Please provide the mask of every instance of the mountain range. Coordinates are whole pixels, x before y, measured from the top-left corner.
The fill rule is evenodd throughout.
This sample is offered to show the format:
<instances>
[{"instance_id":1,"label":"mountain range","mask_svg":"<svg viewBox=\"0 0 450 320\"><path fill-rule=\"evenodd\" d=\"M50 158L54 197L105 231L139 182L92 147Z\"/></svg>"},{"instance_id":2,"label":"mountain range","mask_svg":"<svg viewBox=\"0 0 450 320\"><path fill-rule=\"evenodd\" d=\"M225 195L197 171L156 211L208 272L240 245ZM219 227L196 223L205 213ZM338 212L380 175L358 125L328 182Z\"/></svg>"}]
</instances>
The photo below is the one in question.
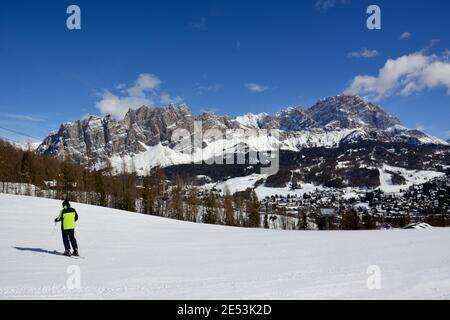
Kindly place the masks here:
<instances>
[{"instance_id":1,"label":"mountain range","mask_svg":"<svg viewBox=\"0 0 450 320\"><path fill-rule=\"evenodd\" d=\"M68 158L83 165L99 168L109 163L118 169L124 164L129 167L134 166L138 173L144 173L156 165L167 166L190 163L193 159L180 150L180 143L172 141L172 135L175 129L184 129L193 134L195 121L201 121L203 133L208 129L229 130L255 130L259 132L264 129L276 130L279 135L280 150L298 151L305 148L318 147L334 148L343 143L354 143L362 141L398 142L414 145L448 145L448 143L418 130L405 128L399 119L388 113L379 106L355 95L339 95L322 99L306 111L300 107L284 109L271 115L264 113L255 115L251 113L236 117L221 116L209 112L194 116L186 105L152 108L144 106L136 110L130 109L122 120L116 120L108 115L104 117L90 116L74 122L65 122L57 131L50 134L37 149L38 154ZM227 143L226 153L238 153L243 145L261 152L261 146L245 140L243 136L233 135L234 144ZM217 156L218 149L215 141L205 138L202 145L201 156L203 160Z\"/></svg>"}]
</instances>

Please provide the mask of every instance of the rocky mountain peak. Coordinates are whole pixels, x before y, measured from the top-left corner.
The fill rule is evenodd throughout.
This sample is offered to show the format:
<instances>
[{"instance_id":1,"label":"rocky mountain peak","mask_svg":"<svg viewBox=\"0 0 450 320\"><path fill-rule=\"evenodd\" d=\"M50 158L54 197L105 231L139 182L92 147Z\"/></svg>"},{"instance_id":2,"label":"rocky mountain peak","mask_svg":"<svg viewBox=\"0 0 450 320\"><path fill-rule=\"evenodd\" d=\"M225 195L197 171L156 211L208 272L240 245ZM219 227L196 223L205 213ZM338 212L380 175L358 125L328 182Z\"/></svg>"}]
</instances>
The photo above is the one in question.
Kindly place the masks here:
<instances>
[{"instance_id":1,"label":"rocky mountain peak","mask_svg":"<svg viewBox=\"0 0 450 320\"><path fill-rule=\"evenodd\" d=\"M294 107L289 107L267 117L264 121L262 127L266 129L279 129L285 131L298 131L319 126L301 107L292 108Z\"/></svg>"},{"instance_id":2,"label":"rocky mountain peak","mask_svg":"<svg viewBox=\"0 0 450 320\"><path fill-rule=\"evenodd\" d=\"M367 101L361 97L353 95L339 95L332 97L322 99L306 112L312 119L324 127L334 123L334 125L338 124L340 128L365 128L370 129L383 130L400 124L400 120L386 112L379 106Z\"/></svg>"},{"instance_id":3,"label":"rocky mountain peak","mask_svg":"<svg viewBox=\"0 0 450 320\"><path fill-rule=\"evenodd\" d=\"M247 113L241 116L237 116L234 120L237 126L250 129L259 129L263 126L262 125L266 120L269 116L269 114L265 113L255 114L251 113Z\"/></svg>"}]
</instances>

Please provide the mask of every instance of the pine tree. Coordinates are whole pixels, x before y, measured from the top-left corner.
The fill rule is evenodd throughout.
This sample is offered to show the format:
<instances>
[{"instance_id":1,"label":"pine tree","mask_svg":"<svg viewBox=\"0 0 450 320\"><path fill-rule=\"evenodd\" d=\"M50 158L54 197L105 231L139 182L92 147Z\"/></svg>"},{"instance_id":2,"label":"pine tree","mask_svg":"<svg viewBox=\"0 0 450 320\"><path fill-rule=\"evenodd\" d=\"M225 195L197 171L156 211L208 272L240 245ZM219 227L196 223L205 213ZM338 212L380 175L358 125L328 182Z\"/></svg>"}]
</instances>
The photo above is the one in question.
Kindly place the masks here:
<instances>
[{"instance_id":1,"label":"pine tree","mask_svg":"<svg viewBox=\"0 0 450 320\"><path fill-rule=\"evenodd\" d=\"M287 223L288 223L287 219L287 215L286 208L284 207L280 207L282 208L278 208L278 214L280 217L281 223L281 227L283 230L287 230Z\"/></svg>"},{"instance_id":2,"label":"pine tree","mask_svg":"<svg viewBox=\"0 0 450 320\"><path fill-rule=\"evenodd\" d=\"M94 187L97 193L99 193L99 199L97 205L103 206L107 207L109 205L108 200L108 195L106 190L105 179L104 174L103 176L103 171L98 171L94 173L95 184Z\"/></svg>"},{"instance_id":3,"label":"pine tree","mask_svg":"<svg viewBox=\"0 0 450 320\"><path fill-rule=\"evenodd\" d=\"M345 212L342 216L342 220L341 222L343 231L344 230L359 230L359 226L360 220L357 211L353 208Z\"/></svg>"},{"instance_id":4,"label":"pine tree","mask_svg":"<svg viewBox=\"0 0 450 320\"><path fill-rule=\"evenodd\" d=\"M155 200L153 187L152 187L151 183L151 179L148 173L143 179L142 201L143 213L146 214L150 215L154 215L154 204Z\"/></svg>"},{"instance_id":5,"label":"pine tree","mask_svg":"<svg viewBox=\"0 0 450 320\"><path fill-rule=\"evenodd\" d=\"M320 214L316 214L315 217L315 219L318 230L325 230L327 226L327 222L326 217Z\"/></svg>"},{"instance_id":6,"label":"pine tree","mask_svg":"<svg viewBox=\"0 0 450 320\"><path fill-rule=\"evenodd\" d=\"M368 211L365 211L363 215L363 224L365 229L367 230L371 230L375 229L375 225L373 220L372 215L369 214Z\"/></svg>"},{"instance_id":7,"label":"pine tree","mask_svg":"<svg viewBox=\"0 0 450 320\"><path fill-rule=\"evenodd\" d=\"M216 224L218 221L218 215L217 200L215 194L211 191L205 199L205 203L204 204L206 212L203 218L203 222L209 224Z\"/></svg>"},{"instance_id":8,"label":"pine tree","mask_svg":"<svg viewBox=\"0 0 450 320\"><path fill-rule=\"evenodd\" d=\"M236 221L236 225L240 226L244 226L245 225L244 208L244 201L240 192L238 193L236 193L234 197L234 206L236 209L237 216Z\"/></svg>"},{"instance_id":9,"label":"pine tree","mask_svg":"<svg viewBox=\"0 0 450 320\"><path fill-rule=\"evenodd\" d=\"M175 180L175 184L171 189L171 203L172 217L179 220L184 220L184 213L183 202L182 193L183 183L181 177L176 177Z\"/></svg>"},{"instance_id":10,"label":"pine tree","mask_svg":"<svg viewBox=\"0 0 450 320\"><path fill-rule=\"evenodd\" d=\"M187 220L192 222L196 222L197 218L198 210L200 203L200 201L197 195L198 191L196 188L190 188L188 192L187 198L186 203L187 201Z\"/></svg>"},{"instance_id":11,"label":"pine tree","mask_svg":"<svg viewBox=\"0 0 450 320\"><path fill-rule=\"evenodd\" d=\"M136 187L136 173L137 172L133 171L129 174L125 161L123 161L122 166L122 171L118 177L119 186L118 195L119 199L118 204L120 209L128 211L135 211L136 207L137 192Z\"/></svg>"},{"instance_id":12,"label":"pine tree","mask_svg":"<svg viewBox=\"0 0 450 320\"><path fill-rule=\"evenodd\" d=\"M298 224L297 228L300 230L308 230L308 228L307 213L304 211L300 211L299 213Z\"/></svg>"},{"instance_id":13,"label":"pine tree","mask_svg":"<svg viewBox=\"0 0 450 320\"><path fill-rule=\"evenodd\" d=\"M251 227L260 227L260 220L259 207L260 207L258 199L254 190L250 193L250 198L247 202L246 211L247 209L248 221L248 226Z\"/></svg>"},{"instance_id":14,"label":"pine tree","mask_svg":"<svg viewBox=\"0 0 450 320\"><path fill-rule=\"evenodd\" d=\"M226 194L224 200L225 223L225 224L229 226L234 226L236 225L235 214L233 206L233 200L228 190L227 189Z\"/></svg>"},{"instance_id":15,"label":"pine tree","mask_svg":"<svg viewBox=\"0 0 450 320\"><path fill-rule=\"evenodd\" d=\"M151 177L150 182L152 186L153 193L155 201L155 214L159 216L166 216L167 207L166 205L168 198L166 191L166 176L163 169L156 167L151 170L150 177Z\"/></svg>"},{"instance_id":16,"label":"pine tree","mask_svg":"<svg viewBox=\"0 0 450 320\"><path fill-rule=\"evenodd\" d=\"M263 226L264 228L268 229L270 228L269 221L269 216L271 216L272 212L272 208L270 204L268 203L267 202L265 209L265 213L264 217Z\"/></svg>"}]
</instances>

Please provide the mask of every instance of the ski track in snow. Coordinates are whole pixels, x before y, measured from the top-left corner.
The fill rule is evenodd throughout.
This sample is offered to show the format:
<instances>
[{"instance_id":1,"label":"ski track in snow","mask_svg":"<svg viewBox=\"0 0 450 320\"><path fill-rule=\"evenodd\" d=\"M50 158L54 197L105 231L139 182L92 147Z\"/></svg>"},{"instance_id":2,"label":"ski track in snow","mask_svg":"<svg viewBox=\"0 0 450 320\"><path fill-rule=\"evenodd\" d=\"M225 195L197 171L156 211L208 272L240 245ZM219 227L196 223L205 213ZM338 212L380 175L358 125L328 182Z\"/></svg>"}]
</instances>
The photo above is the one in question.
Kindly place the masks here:
<instances>
[{"instance_id":1,"label":"ski track in snow","mask_svg":"<svg viewBox=\"0 0 450 320\"><path fill-rule=\"evenodd\" d=\"M52 233L53 221L60 209L60 201L0 194L0 299L261 299L450 299L450 229L340 232L311 232L246 229L188 223L81 204L73 204L80 216L77 233L81 253L86 259L72 259L48 253L54 250L62 251L62 244L59 226ZM78 265L81 271L81 290L66 289L67 266ZM369 276L366 272L369 265L378 265L381 269L381 290L369 290L365 284Z\"/></svg>"}]
</instances>

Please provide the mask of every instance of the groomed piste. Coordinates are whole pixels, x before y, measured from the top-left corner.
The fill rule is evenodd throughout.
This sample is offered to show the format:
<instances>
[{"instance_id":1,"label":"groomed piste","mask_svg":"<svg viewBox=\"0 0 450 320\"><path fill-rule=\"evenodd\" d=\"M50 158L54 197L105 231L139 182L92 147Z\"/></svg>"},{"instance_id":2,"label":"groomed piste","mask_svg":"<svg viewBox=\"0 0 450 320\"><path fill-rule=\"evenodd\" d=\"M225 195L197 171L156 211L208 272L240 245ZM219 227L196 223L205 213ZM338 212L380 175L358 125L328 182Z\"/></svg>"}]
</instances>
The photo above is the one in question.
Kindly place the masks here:
<instances>
[{"instance_id":1,"label":"groomed piste","mask_svg":"<svg viewBox=\"0 0 450 320\"><path fill-rule=\"evenodd\" d=\"M53 254L54 250L62 251L60 229L53 230L53 219L57 216L61 201L0 194L0 299L242 299L450 299L450 230L441 228L414 230L327 232L305 231L282 231L236 228L190 223L74 203L80 216L77 232L81 255L86 259L73 259ZM80 267L80 289L68 289L67 282L71 266ZM373 266L379 268L379 289L370 290L367 285Z\"/></svg>"}]
</instances>

